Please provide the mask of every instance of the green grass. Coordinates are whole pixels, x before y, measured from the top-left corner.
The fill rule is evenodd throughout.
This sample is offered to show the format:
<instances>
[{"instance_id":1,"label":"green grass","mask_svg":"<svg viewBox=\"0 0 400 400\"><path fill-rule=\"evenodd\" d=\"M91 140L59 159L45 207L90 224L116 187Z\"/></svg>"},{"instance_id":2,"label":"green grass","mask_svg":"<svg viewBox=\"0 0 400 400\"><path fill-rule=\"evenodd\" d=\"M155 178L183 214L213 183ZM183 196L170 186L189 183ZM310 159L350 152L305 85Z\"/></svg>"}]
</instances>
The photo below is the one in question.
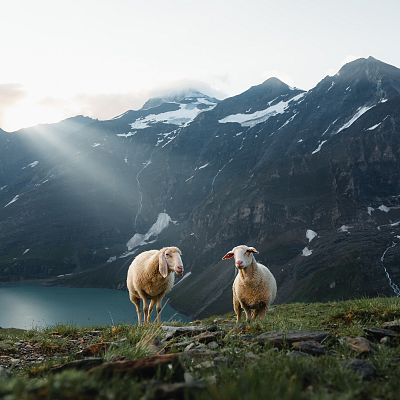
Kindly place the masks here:
<instances>
[{"instance_id":1,"label":"green grass","mask_svg":"<svg viewBox=\"0 0 400 400\"><path fill-rule=\"evenodd\" d=\"M375 341L372 354L362 356L349 349L342 338L346 336L364 335L364 327L380 327L384 322L400 318L400 298L377 298L325 303L299 303L274 306L264 320L236 325L232 314L192 322L191 325L212 325L223 331L217 340L219 346L214 353L196 358L187 354L182 359L184 368L195 380L204 382L205 390L187 393L186 398L213 399L372 399L398 399L400 376L400 341L393 340L388 345ZM112 377L104 381L100 376L85 371L69 370L58 373L51 372L53 367L86 356L99 357L107 361L126 359L133 360L160 353L181 351L180 343L193 340L187 337L179 337L161 344L164 334L159 324L154 323L140 327L127 325L84 328L60 325L40 330L0 329L0 361L6 357L25 360L21 349L28 347L33 349L33 360L27 360L8 369L12 373L7 377L0 377L0 398L9 400L42 399L125 399L152 398L152 390L161 382L171 382L171 374L155 377L152 382L125 377ZM307 355L294 357L289 345L278 350L270 345L260 345L253 338L264 331L321 330L328 331L330 336L324 343L329 350L326 355L315 357ZM364 380L345 365L353 358L366 359L376 368L376 376L369 380ZM35 358L40 356L44 358L36 362Z\"/></svg>"}]
</instances>

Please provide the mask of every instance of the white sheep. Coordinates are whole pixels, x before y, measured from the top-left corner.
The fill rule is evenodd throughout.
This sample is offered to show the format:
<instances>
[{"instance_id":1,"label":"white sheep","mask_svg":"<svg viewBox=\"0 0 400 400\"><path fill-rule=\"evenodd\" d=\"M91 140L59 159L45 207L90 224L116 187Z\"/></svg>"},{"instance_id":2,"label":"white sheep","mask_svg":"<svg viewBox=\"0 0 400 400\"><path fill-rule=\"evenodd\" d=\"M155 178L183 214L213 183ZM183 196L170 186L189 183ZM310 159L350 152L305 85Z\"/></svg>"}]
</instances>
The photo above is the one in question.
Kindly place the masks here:
<instances>
[{"instance_id":1,"label":"white sheep","mask_svg":"<svg viewBox=\"0 0 400 400\"><path fill-rule=\"evenodd\" d=\"M135 306L139 325L140 325L142 320L140 308L140 299L143 303L143 322L149 322L152 310L156 304L157 312L157 321L160 322L161 316L161 304L164 297L172 288L174 284L174 272L180 275L184 272L180 249L176 247L165 247L159 250L150 250L142 253L135 257L128 270L127 279L127 285L130 299ZM147 304L150 299L150 305Z\"/></svg>"},{"instance_id":2,"label":"white sheep","mask_svg":"<svg viewBox=\"0 0 400 400\"><path fill-rule=\"evenodd\" d=\"M267 267L257 262L254 257L254 253L259 253L254 247L249 247L245 245L240 245L235 247L223 257L223 261L234 257L235 261L235 266L239 271L235 279L232 287L233 293L233 306L238 322L240 321L242 309L244 310L247 320L264 317L269 307L275 299L277 291L277 287L275 278Z\"/></svg>"}]
</instances>

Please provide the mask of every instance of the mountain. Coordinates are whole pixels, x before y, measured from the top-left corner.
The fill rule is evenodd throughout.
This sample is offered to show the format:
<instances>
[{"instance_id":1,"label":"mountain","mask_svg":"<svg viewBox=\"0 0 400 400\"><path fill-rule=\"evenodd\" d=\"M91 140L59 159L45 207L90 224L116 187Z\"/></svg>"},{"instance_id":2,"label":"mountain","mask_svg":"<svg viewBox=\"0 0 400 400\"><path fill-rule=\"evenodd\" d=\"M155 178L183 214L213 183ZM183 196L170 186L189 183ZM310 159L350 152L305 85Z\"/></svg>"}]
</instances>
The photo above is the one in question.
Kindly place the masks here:
<instances>
[{"instance_id":1,"label":"mountain","mask_svg":"<svg viewBox=\"0 0 400 400\"><path fill-rule=\"evenodd\" d=\"M56 278L53 283L80 286L123 287L128 265L137 252L170 244L181 246L187 274L170 293L171 304L180 311L196 317L228 311L231 307L231 286L235 273L232 263L221 261L222 255L236 244L246 243L259 249L258 259L269 266L278 280L278 302L324 300L382 295L399 295L400 215L400 70L370 57L345 64L336 75L326 77L308 92L290 87L274 77L236 96L220 101L195 91L149 100L142 109L129 111L111 120L101 121L78 117L56 124L36 127L9 134L0 133L0 255L0 280Z\"/></svg>"}]
</instances>

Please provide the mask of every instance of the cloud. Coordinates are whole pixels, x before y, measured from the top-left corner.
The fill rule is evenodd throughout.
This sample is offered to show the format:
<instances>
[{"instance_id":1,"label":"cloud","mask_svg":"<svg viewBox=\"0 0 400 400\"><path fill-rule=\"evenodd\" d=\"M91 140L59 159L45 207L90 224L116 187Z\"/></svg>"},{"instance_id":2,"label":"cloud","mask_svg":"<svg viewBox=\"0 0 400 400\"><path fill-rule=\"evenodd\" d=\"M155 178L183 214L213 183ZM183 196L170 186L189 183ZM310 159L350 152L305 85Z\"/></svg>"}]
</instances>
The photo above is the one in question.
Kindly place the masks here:
<instances>
[{"instance_id":1,"label":"cloud","mask_svg":"<svg viewBox=\"0 0 400 400\"><path fill-rule=\"evenodd\" d=\"M224 93L203 82L186 79L168 83L156 89L136 91L135 92L117 93L80 94L68 99L52 97L47 97L40 100L41 106L53 109L63 113L67 117L80 114L100 119L110 119L128 110L137 109L141 108L148 99L154 97L161 97L183 92L190 90L197 90L207 95L215 97L220 99L226 97Z\"/></svg>"},{"instance_id":2,"label":"cloud","mask_svg":"<svg viewBox=\"0 0 400 400\"><path fill-rule=\"evenodd\" d=\"M209 96L214 97L221 99L226 97L225 93L219 90L204 82L195 80L183 79L167 83L159 88L152 90L148 93L148 98L153 97L159 97L166 96L177 93L183 92L187 90L196 90Z\"/></svg>"},{"instance_id":3,"label":"cloud","mask_svg":"<svg viewBox=\"0 0 400 400\"><path fill-rule=\"evenodd\" d=\"M123 93L98 93L80 94L70 97L47 96L35 97L26 92L21 85L14 84L0 85L0 126L10 131L42 123L53 123L72 116L83 115L103 120L112 118L126 111L140 108L149 98L166 96L192 90L196 90L208 95L221 99L227 97L224 93L201 81L185 79L171 82L156 89L131 91Z\"/></svg>"},{"instance_id":4,"label":"cloud","mask_svg":"<svg viewBox=\"0 0 400 400\"><path fill-rule=\"evenodd\" d=\"M26 94L24 89L22 85L15 83L9 83L5 84L0 84L0 128L3 124L3 117L7 109L13 106L24 98Z\"/></svg>"}]
</instances>

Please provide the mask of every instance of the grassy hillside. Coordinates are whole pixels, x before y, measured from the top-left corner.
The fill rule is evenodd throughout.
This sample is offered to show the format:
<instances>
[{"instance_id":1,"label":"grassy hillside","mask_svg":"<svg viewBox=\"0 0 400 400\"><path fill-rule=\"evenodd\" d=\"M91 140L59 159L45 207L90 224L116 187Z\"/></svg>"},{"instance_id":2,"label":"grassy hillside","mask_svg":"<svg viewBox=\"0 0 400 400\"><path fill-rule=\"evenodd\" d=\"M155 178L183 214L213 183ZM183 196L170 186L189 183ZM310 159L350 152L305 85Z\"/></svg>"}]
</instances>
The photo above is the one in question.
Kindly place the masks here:
<instances>
[{"instance_id":1,"label":"grassy hillside","mask_svg":"<svg viewBox=\"0 0 400 400\"><path fill-rule=\"evenodd\" d=\"M341 302L280 305L272 308L265 321L236 325L232 315L183 324L173 324L168 326L153 324L143 327L122 325L110 327L80 328L68 326L56 326L43 330L0 329L0 399L135 399L139 398L252 399L398 399L400 376L400 298L376 298Z\"/></svg>"}]
</instances>

